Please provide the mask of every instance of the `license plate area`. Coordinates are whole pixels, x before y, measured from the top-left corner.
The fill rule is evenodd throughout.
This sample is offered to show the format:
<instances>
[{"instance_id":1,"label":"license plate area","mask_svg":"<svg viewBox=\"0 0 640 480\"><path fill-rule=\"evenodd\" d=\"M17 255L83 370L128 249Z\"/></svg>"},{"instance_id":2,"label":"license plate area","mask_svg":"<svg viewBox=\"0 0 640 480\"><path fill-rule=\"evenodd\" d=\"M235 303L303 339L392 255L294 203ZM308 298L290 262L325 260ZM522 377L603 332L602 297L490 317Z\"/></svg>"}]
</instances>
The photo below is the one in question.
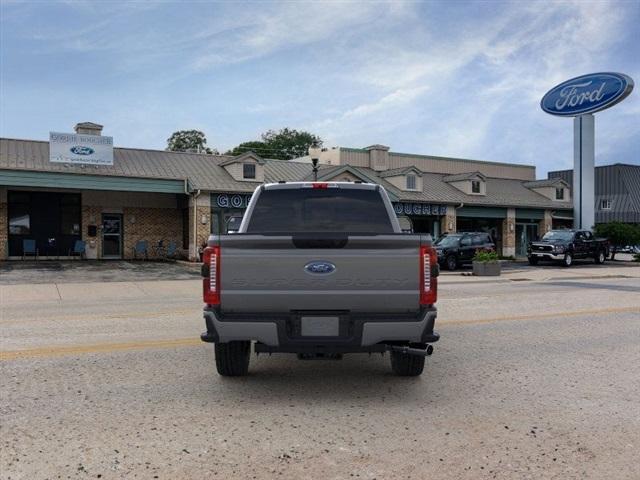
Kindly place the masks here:
<instances>
[{"instance_id":1,"label":"license plate area","mask_svg":"<svg viewBox=\"0 0 640 480\"><path fill-rule=\"evenodd\" d=\"M292 317L288 323L288 336L292 338L309 339L318 338L333 339L337 340L346 338L351 336L352 326L347 312L339 311L313 311L311 312L296 312Z\"/></svg>"},{"instance_id":2,"label":"license plate area","mask_svg":"<svg viewBox=\"0 0 640 480\"><path fill-rule=\"evenodd\" d=\"M300 319L300 335L303 337L336 337L340 336L340 318L336 316L302 316Z\"/></svg>"}]
</instances>

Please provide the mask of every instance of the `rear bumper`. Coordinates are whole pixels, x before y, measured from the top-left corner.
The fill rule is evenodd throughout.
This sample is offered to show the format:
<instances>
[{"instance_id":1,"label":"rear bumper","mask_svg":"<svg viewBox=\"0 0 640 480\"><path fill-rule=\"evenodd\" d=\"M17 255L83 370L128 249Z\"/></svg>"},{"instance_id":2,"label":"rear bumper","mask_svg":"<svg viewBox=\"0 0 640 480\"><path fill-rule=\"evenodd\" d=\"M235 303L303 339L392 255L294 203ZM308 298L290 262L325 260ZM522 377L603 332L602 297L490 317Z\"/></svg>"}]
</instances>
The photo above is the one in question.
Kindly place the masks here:
<instances>
[{"instance_id":1,"label":"rear bumper","mask_svg":"<svg viewBox=\"0 0 640 480\"><path fill-rule=\"evenodd\" d=\"M422 308L418 314L408 315L354 314L339 312L333 313L340 318L340 337L305 337L300 335L296 325L298 314L282 315L223 315L216 309L208 308L203 311L207 331L200 336L204 342L220 343L251 340L270 347L266 350L278 351L301 352L311 349L335 352L377 351L376 346L389 343L432 343L438 341L439 335L433 331L437 312L436 307ZM304 315L313 315L315 312L304 312ZM316 313L326 315L326 311Z\"/></svg>"}]
</instances>

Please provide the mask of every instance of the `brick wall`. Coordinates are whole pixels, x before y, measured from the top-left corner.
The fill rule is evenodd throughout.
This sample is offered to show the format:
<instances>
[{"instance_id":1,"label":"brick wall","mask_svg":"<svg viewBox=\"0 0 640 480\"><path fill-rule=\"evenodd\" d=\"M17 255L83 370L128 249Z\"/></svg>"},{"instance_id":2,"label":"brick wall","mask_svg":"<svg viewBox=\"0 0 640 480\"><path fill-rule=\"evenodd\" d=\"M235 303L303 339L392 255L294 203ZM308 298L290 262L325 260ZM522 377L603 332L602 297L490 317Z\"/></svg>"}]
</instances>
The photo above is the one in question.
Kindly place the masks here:
<instances>
[{"instance_id":1,"label":"brick wall","mask_svg":"<svg viewBox=\"0 0 640 480\"><path fill-rule=\"evenodd\" d=\"M515 208L507 208L507 218L503 220L502 227L502 255L507 256L515 256L516 238L515 230L516 216Z\"/></svg>"},{"instance_id":2,"label":"brick wall","mask_svg":"<svg viewBox=\"0 0 640 480\"><path fill-rule=\"evenodd\" d=\"M552 229L553 220L552 215L550 210L545 210L543 219L539 221L539 225L538 234L540 238L546 233Z\"/></svg>"},{"instance_id":3,"label":"brick wall","mask_svg":"<svg viewBox=\"0 0 640 480\"><path fill-rule=\"evenodd\" d=\"M456 218L457 220L456 210L455 206L447 205L446 215L441 218L441 233L455 233L457 230L457 223Z\"/></svg>"},{"instance_id":4,"label":"brick wall","mask_svg":"<svg viewBox=\"0 0 640 480\"><path fill-rule=\"evenodd\" d=\"M180 209L124 207L123 212L124 235L123 256L126 260L134 258L133 252L136 242L143 240L148 241L149 251L149 258L155 258L155 247L159 240L163 240L165 248L171 240L180 248L182 241L182 219Z\"/></svg>"},{"instance_id":5,"label":"brick wall","mask_svg":"<svg viewBox=\"0 0 640 480\"><path fill-rule=\"evenodd\" d=\"M81 216L82 240L85 241L86 245L87 258L99 258L102 250L101 243L101 231L98 229L96 237L88 237L88 225L94 225L99 226L101 223L101 208L94 206L88 206L82 205Z\"/></svg>"},{"instance_id":6,"label":"brick wall","mask_svg":"<svg viewBox=\"0 0 640 480\"><path fill-rule=\"evenodd\" d=\"M196 208L196 244L198 249L204 244L206 244L211 232L211 210L209 206L204 206L198 205ZM189 209L189 258L193 260L197 259L197 249L194 253L193 248L194 244L193 239L193 226L194 216L193 205ZM205 219L205 223L201 223L203 219Z\"/></svg>"}]
</instances>

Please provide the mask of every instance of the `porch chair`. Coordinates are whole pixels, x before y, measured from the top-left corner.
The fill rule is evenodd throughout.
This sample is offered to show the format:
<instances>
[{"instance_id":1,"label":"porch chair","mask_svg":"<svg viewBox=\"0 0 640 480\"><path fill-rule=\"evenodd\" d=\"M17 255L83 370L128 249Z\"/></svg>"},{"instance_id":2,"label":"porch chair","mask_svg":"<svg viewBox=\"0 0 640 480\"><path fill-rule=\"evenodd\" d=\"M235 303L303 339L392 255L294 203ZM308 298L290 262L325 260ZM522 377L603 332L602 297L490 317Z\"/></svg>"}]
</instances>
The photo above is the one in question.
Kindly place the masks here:
<instances>
[{"instance_id":1,"label":"porch chair","mask_svg":"<svg viewBox=\"0 0 640 480\"><path fill-rule=\"evenodd\" d=\"M83 258L83 256L86 260L86 244L84 241L80 240L76 240L73 249L69 249L69 256L71 257L75 255L78 255L81 261Z\"/></svg>"},{"instance_id":2,"label":"porch chair","mask_svg":"<svg viewBox=\"0 0 640 480\"><path fill-rule=\"evenodd\" d=\"M144 259L148 259L148 241L146 240L141 240L137 241L133 250L134 255L134 259L137 259L139 255L144 257Z\"/></svg>"},{"instance_id":3,"label":"porch chair","mask_svg":"<svg viewBox=\"0 0 640 480\"><path fill-rule=\"evenodd\" d=\"M22 260L25 260L25 256L31 255L35 256L35 260L38 261L39 250L36 246L36 241L33 239L23 239L23 249Z\"/></svg>"},{"instance_id":4,"label":"porch chair","mask_svg":"<svg viewBox=\"0 0 640 480\"><path fill-rule=\"evenodd\" d=\"M166 251L166 258L171 258L175 256L177 252L177 243L174 241L169 241Z\"/></svg>"}]
</instances>

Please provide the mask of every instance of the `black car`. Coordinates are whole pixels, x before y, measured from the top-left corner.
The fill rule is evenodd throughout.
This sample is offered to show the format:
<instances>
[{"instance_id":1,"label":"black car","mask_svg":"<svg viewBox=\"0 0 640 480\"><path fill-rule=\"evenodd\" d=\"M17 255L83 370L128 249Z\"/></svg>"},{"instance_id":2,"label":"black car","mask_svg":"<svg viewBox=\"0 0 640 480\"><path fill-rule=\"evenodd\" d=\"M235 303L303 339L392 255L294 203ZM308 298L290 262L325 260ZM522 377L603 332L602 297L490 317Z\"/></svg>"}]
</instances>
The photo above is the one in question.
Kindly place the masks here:
<instances>
[{"instance_id":1,"label":"black car","mask_svg":"<svg viewBox=\"0 0 640 480\"><path fill-rule=\"evenodd\" d=\"M604 263L608 253L609 246L607 239L598 239L593 236L592 232L585 230L551 230L545 234L541 240L529 244L527 255L530 265L536 265L539 261L548 260L559 262L566 267L570 267L573 263L574 259L586 259L591 258L598 264Z\"/></svg>"},{"instance_id":2,"label":"black car","mask_svg":"<svg viewBox=\"0 0 640 480\"><path fill-rule=\"evenodd\" d=\"M439 238L435 243L439 264L443 267L449 270L455 270L458 266L471 263L476 251L480 250L485 251L495 251L495 244L488 233L482 232L469 232L463 233L447 234Z\"/></svg>"}]
</instances>

